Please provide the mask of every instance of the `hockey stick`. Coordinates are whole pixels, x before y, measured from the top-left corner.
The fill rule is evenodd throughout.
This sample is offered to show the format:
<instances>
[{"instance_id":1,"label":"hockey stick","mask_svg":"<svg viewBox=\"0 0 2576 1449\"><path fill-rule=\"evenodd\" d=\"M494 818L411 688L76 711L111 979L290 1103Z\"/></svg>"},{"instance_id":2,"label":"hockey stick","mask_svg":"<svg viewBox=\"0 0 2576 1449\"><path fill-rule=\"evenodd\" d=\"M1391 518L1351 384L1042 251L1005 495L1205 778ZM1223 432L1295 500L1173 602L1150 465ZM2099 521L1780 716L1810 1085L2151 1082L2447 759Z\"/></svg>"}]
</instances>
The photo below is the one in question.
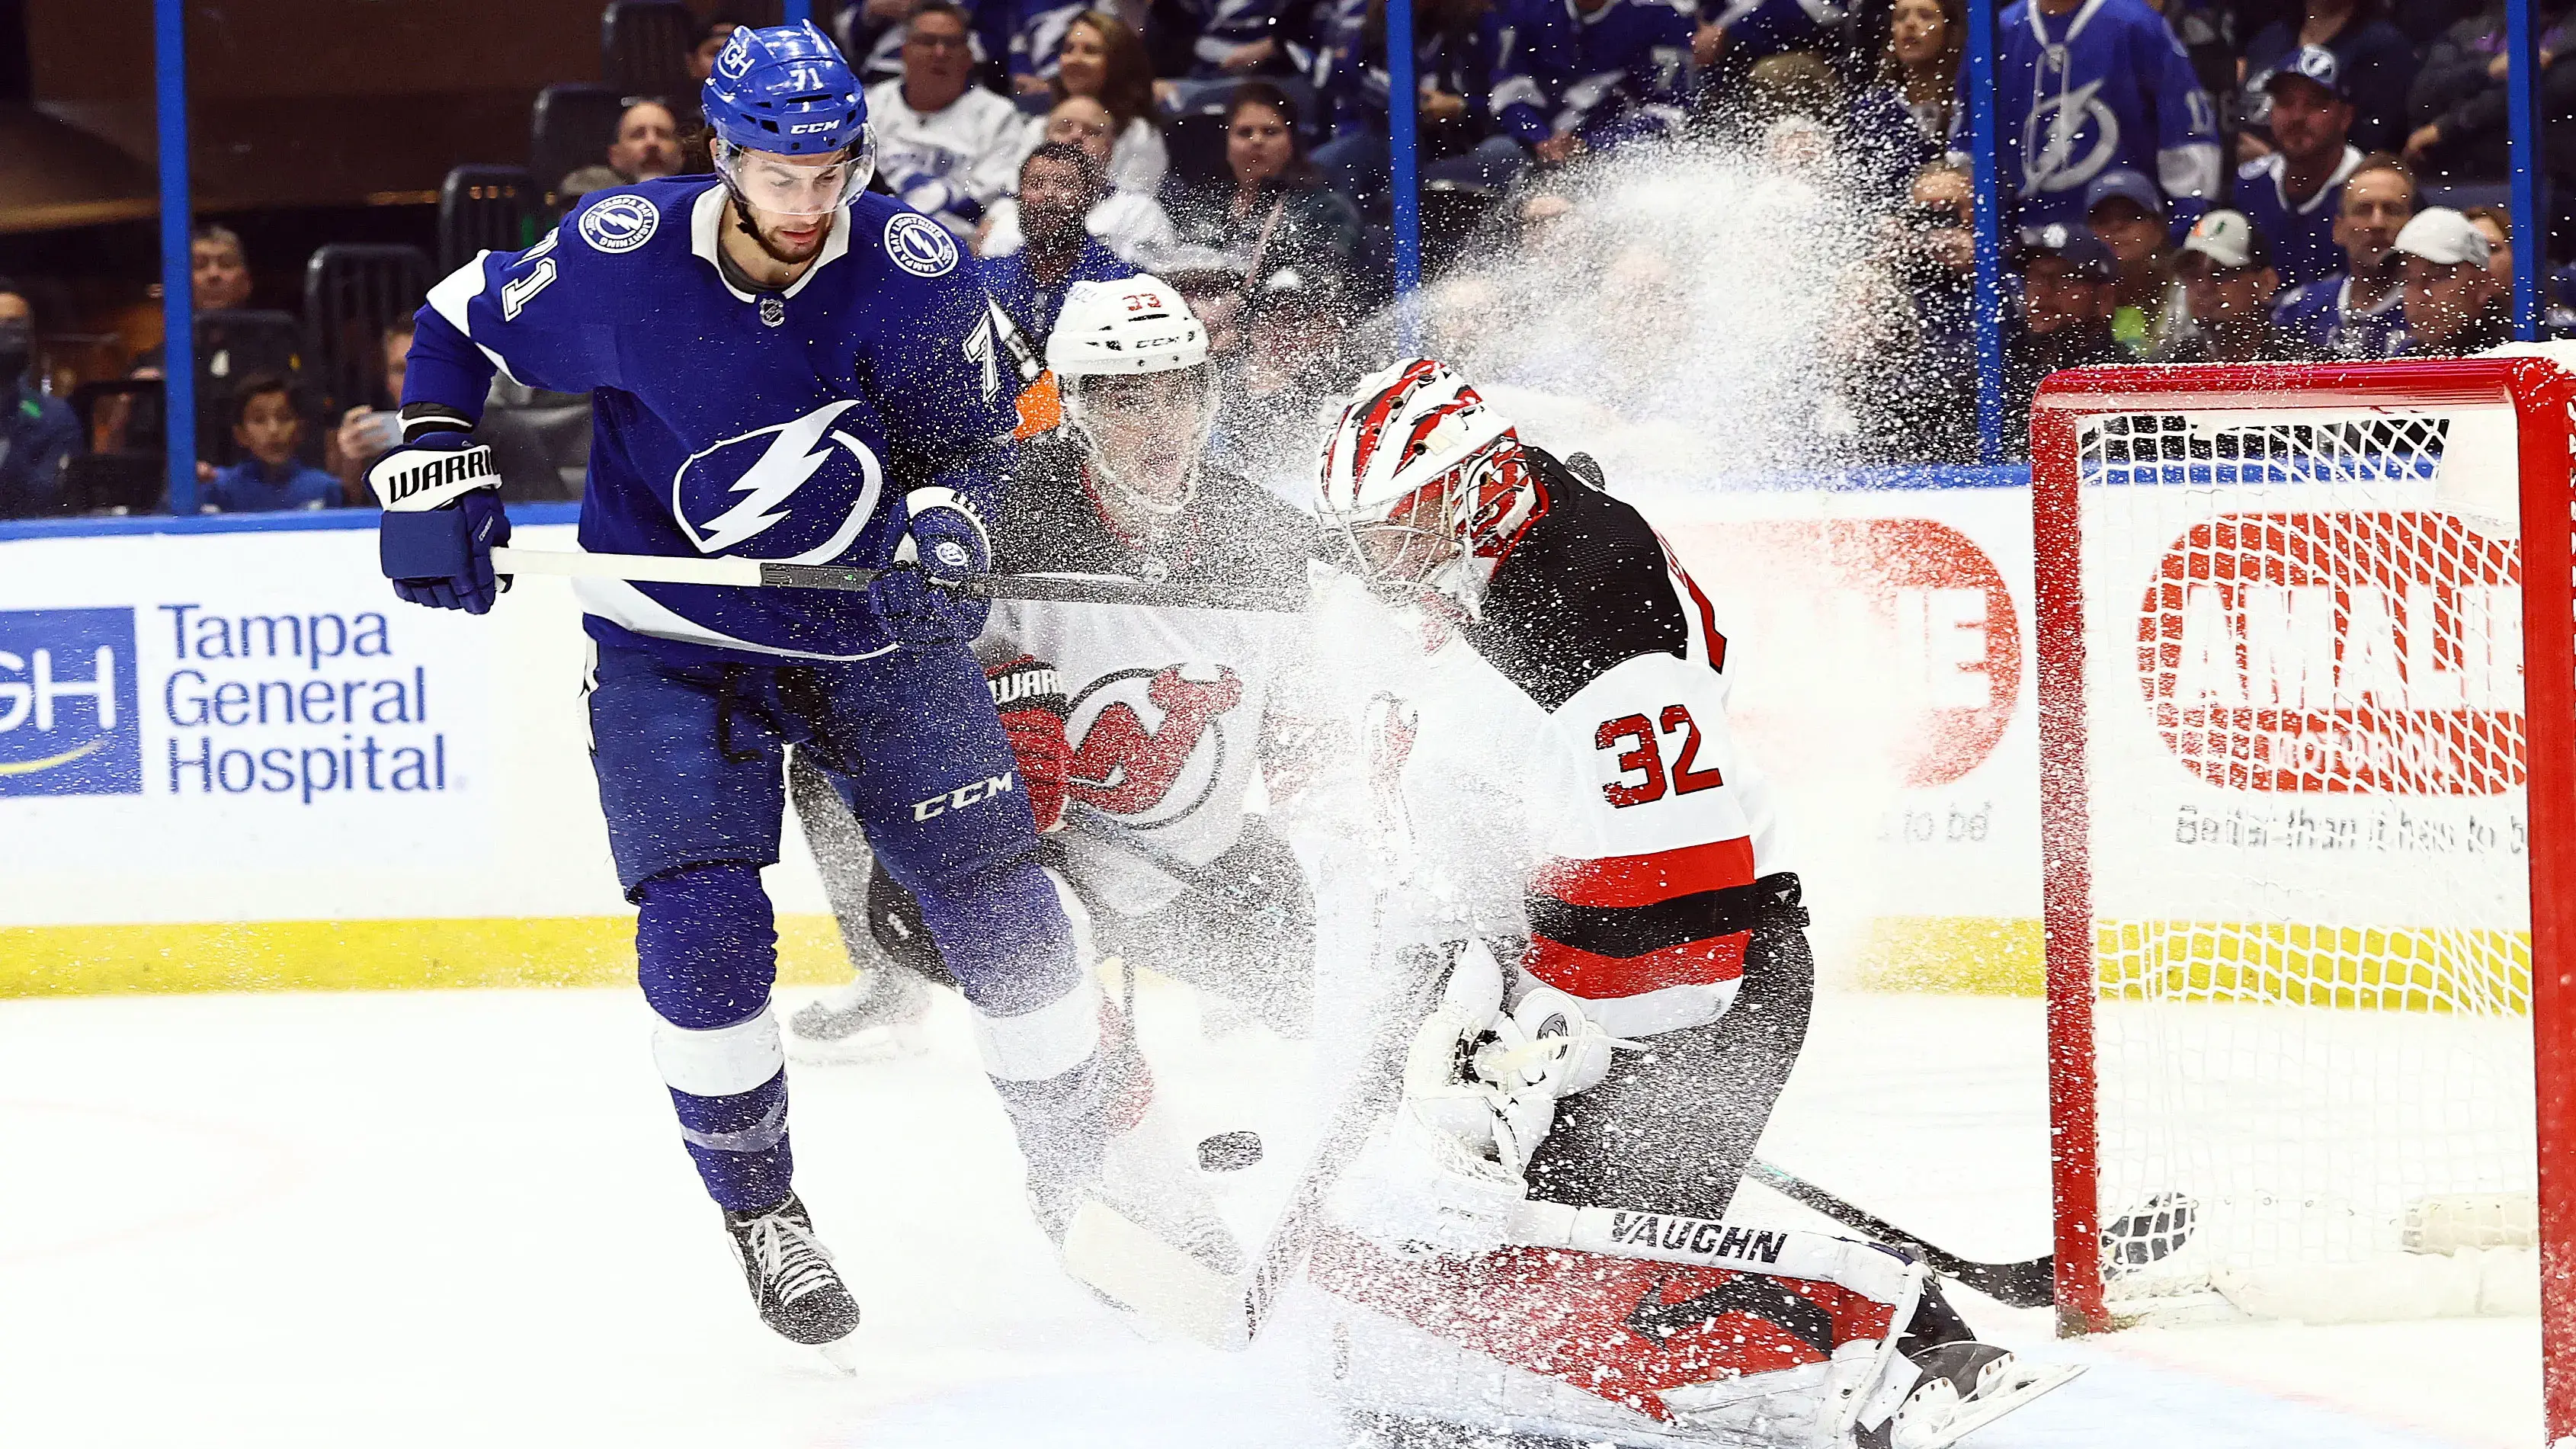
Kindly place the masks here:
<instances>
[{"instance_id":1,"label":"hockey stick","mask_svg":"<svg viewBox=\"0 0 2576 1449\"><path fill-rule=\"evenodd\" d=\"M735 557L700 558L524 549L503 546L492 550L494 572L726 587L781 588L863 592L886 570L777 562ZM990 575L959 582L957 592L1004 600L1294 612L1304 609L1303 595L1275 594L1218 595L1110 578L1047 574Z\"/></svg>"},{"instance_id":2,"label":"hockey stick","mask_svg":"<svg viewBox=\"0 0 2576 1449\"><path fill-rule=\"evenodd\" d=\"M1413 958L1431 956L1426 950L1401 953L1408 968L1386 1002L1358 1080L1328 1121L1274 1229L1246 1271L1230 1276L1215 1274L1096 1198L1086 1201L1067 1230L1062 1251L1074 1277L1146 1319L1207 1346L1231 1352L1246 1349L1263 1331L1285 1286L1299 1271L1322 1224L1324 1201L1363 1146L1400 1080L1402 1063L1414 1033L1448 979L1450 960L1438 958L1435 969L1419 969Z\"/></svg>"},{"instance_id":3,"label":"hockey stick","mask_svg":"<svg viewBox=\"0 0 2576 1449\"><path fill-rule=\"evenodd\" d=\"M1748 1164L1747 1176L1807 1207L1878 1240L1913 1252L1938 1272L2014 1308L2045 1307L2054 1301L2054 1254L2012 1263L1977 1262L1940 1248L1788 1172L1757 1159Z\"/></svg>"}]
</instances>

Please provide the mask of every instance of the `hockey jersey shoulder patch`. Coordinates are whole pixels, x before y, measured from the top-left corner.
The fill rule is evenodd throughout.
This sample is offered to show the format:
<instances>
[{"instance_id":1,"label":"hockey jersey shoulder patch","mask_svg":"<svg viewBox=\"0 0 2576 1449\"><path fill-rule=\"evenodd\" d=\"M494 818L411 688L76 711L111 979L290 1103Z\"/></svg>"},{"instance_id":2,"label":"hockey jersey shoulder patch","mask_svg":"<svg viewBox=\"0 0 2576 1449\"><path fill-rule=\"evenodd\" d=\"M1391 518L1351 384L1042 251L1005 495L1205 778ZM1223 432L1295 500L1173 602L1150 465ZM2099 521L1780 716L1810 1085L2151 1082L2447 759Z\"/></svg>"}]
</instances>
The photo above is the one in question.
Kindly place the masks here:
<instances>
[{"instance_id":1,"label":"hockey jersey shoulder patch","mask_svg":"<svg viewBox=\"0 0 2576 1449\"><path fill-rule=\"evenodd\" d=\"M900 210L886 218L882 233L882 244L886 255L896 266L913 275L927 279L945 275L956 268L959 256L955 240L946 229L916 212Z\"/></svg>"},{"instance_id":2,"label":"hockey jersey shoulder patch","mask_svg":"<svg viewBox=\"0 0 2576 1449\"><path fill-rule=\"evenodd\" d=\"M1473 648L1544 710L1551 714L1600 675L1628 659L1655 652L1687 658L1688 626L1659 542L1645 520L1631 506L1583 484L1552 459L1532 451L1551 496L1548 510L1499 567L1484 602L1483 617L1463 631Z\"/></svg>"},{"instance_id":3,"label":"hockey jersey shoulder patch","mask_svg":"<svg viewBox=\"0 0 2576 1449\"><path fill-rule=\"evenodd\" d=\"M588 205L577 222L578 235L594 250L613 255L635 251L651 241L661 221L659 209L647 197L630 192L616 192Z\"/></svg>"}]
</instances>

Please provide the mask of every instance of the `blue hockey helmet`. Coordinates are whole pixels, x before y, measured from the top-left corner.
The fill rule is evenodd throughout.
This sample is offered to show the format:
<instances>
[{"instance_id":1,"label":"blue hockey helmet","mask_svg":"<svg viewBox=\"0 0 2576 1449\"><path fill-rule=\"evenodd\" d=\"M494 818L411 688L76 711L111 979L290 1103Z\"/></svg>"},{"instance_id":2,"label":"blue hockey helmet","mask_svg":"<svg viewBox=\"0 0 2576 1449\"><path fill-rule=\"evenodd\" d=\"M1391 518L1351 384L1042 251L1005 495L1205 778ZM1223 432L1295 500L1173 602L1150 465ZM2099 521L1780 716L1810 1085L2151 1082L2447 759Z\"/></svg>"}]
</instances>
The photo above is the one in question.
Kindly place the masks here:
<instances>
[{"instance_id":1,"label":"blue hockey helmet","mask_svg":"<svg viewBox=\"0 0 2576 1449\"><path fill-rule=\"evenodd\" d=\"M735 29L716 58L702 93L702 109L713 135L719 168L730 176L726 152L757 152L791 156L815 156L846 151L855 178L846 191L854 195L873 173L873 138L859 81L832 43L809 21L791 25Z\"/></svg>"}]
</instances>

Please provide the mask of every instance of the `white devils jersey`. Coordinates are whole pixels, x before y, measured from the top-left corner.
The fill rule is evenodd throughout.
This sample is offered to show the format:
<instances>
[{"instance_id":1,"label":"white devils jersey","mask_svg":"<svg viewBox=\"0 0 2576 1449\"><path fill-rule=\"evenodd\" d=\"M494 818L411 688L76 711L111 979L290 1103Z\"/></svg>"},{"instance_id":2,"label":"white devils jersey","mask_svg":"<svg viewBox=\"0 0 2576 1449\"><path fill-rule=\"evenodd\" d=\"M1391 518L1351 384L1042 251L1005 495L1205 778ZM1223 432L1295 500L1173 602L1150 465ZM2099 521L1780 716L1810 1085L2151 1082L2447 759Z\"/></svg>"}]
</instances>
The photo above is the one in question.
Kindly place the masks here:
<instances>
[{"instance_id":1,"label":"white devils jersey","mask_svg":"<svg viewBox=\"0 0 2576 1449\"><path fill-rule=\"evenodd\" d=\"M1151 552L1133 547L1106 528L1061 445L1033 444L993 530L999 572L1107 575L1228 596L1259 595L1278 609L1156 607L998 600L976 651L989 662L1028 654L1054 665L1069 705L1069 813L1087 805L1193 866L1213 862L1237 843L1256 771L1288 718L1308 659L1306 601L1312 524L1256 488L1229 477L1209 476L1173 537ZM1070 823L1058 834L1073 881L1088 901L1127 916L1159 910L1186 888L1147 861Z\"/></svg>"},{"instance_id":2,"label":"white devils jersey","mask_svg":"<svg viewBox=\"0 0 2576 1449\"><path fill-rule=\"evenodd\" d=\"M1736 750L1727 720L1726 642L1705 599L1640 516L1529 448L1544 509L1497 571L1479 617L1424 653L1418 631L1352 589L1335 591L1317 623L1325 639L1342 632L1344 609L1375 613L1382 636L1367 689L1395 701L1400 724L1372 729L1370 770L1391 881L1385 919L1401 941L1528 935L1522 975L1581 996L1613 1035L1645 1035L1700 1024L1724 1014L1741 982L1745 935L1718 927L1745 887L1784 869L1767 786Z\"/></svg>"}]
</instances>

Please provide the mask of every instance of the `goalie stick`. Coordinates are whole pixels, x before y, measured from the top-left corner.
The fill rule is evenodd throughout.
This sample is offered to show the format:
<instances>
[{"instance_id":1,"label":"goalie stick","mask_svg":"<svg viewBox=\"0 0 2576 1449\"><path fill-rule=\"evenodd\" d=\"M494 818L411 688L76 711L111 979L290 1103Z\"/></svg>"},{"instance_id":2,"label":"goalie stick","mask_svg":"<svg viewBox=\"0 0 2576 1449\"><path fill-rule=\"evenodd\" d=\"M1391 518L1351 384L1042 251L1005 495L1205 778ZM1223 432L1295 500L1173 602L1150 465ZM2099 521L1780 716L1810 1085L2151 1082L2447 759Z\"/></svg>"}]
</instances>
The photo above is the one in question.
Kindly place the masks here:
<instances>
[{"instance_id":1,"label":"goalie stick","mask_svg":"<svg viewBox=\"0 0 2576 1449\"><path fill-rule=\"evenodd\" d=\"M528 549L504 546L491 550L496 574L521 574L726 587L788 588L863 592L886 570L778 562L736 557L699 558ZM1214 594L1112 578L1053 574L990 574L959 582L957 591L999 600L1297 612L1306 606L1303 593Z\"/></svg>"},{"instance_id":2,"label":"goalie stick","mask_svg":"<svg viewBox=\"0 0 2576 1449\"><path fill-rule=\"evenodd\" d=\"M1748 1164L1747 1177L1874 1239L1913 1252L1935 1270L2012 1308L2048 1307L2054 1300L2054 1254L2016 1262L1992 1263L1971 1260L1934 1245L1774 1165L1756 1159ZM2142 1206L2111 1221L2100 1234L2106 1273L2114 1276L2129 1268L2159 1261L2180 1249L2196 1227L2197 1205L2185 1194L2169 1191L2150 1197Z\"/></svg>"}]
</instances>

